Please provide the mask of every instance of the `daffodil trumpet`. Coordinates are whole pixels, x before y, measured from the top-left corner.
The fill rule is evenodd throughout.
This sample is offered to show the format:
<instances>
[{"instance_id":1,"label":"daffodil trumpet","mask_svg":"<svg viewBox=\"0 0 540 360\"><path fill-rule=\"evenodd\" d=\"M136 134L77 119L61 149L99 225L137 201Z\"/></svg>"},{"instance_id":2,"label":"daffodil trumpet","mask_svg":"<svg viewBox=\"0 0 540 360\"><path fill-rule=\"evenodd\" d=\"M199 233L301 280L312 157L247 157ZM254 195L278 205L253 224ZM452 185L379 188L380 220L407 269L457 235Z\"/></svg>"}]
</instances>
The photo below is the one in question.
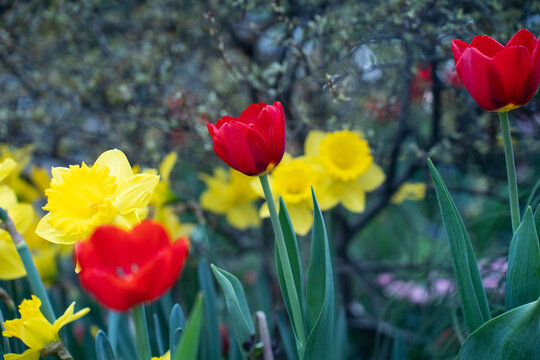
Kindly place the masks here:
<instances>
[{"instance_id":1,"label":"daffodil trumpet","mask_svg":"<svg viewBox=\"0 0 540 360\"><path fill-rule=\"evenodd\" d=\"M0 227L6 231L7 231L15 245L20 258L24 266L32 291L43 301L44 309L43 308L44 315L49 322L54 322L56 319L50 300L48 296L41 278L32 257L28 247L22 235L17 230L13 221L6 210L0 208L0 214L1 212L0 221L1 219Z\"/></svg>"}]
</instances>

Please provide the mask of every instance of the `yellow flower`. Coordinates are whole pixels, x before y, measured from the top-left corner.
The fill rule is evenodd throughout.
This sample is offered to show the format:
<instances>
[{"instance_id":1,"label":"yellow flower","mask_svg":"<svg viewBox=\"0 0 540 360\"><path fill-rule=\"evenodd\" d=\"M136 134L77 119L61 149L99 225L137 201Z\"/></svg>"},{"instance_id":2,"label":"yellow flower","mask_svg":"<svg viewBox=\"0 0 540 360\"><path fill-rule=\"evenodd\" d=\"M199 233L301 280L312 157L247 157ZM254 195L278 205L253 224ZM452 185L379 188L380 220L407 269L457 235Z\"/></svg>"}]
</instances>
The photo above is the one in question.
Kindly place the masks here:
<instances>
[{"instance_id":1,"label":"yellow flower","mask_svg":"<svg viewBox=\"0 0 540 360\"><path fill-rule=\"evenodd\" d=\"M6 158L1 162L0 163L0 183L10 175L16 167L17 163L11 158Z\"/></svg>"},{"instance_id":2,"label":"yellow flower","mask_svg":"<svg viewBox=\"0 0 540 360\"><path fill-rule=\"evenodd\" d=\"M216 168L213 176L206 174L200 174L200 178L205 182L207 189L201 194L200 199L201 206L205 209L213 213L225 215L228 222L234 227L242 230L250 227L259 226L260 220L253 202L258 198L257 194L251 184L252 178L232 169L228 172L222 168Z\"/></svg>"},{"instance_id":3,"label":"yellow flower","mask_svg":"<svg viewBox=\"0 0 540 360\"><path fill-rule=\"evenodd\" d=\"M418 201L424 199L426 191L426 187L425 183L404 183L396 192L392 197L391 202L397 204L401 203L406 200Z\"/></svg>"},{"instance_id":4,"label":"yellow flower","mask_svg":"<svg viewBox=\"0 0 540 360\"><path fill-rule=\"evenodd\" d=\"M19 203L15 193L7 184L0 186L0 207L6 210L12 219L17 230L22 234L29 230L35 215L34 210L30 204ZM26 275L25 269L20 259L15 246L9 234L4 230L0 228L0 279L5 280L9 280L19 278Z\"/></svg>"},{"instance_id":5,"label":"yellow flower","mask_svg":"<svg viewBox=\"0 0 540 360\"><path fill-rule=\"evenodd\" d=\"M30 178L32 182L41 193L41 195L44 195L45 190L49 187L50 181L51 180L48 171L43 168L33 165L32 165L30 169Z\"/></svg>"},{"instance_id":6,"label":"yellow flower","mask_svg":"<svg viewBox=\"0 0 540 360\"><path fill-rule=\"evenodd\" d=\"M158 207L175 199L175 195L170 188L170 174L175 164L177 159L177 155L174 151L166 155L160 164L159 168L160 180L155 189L150 200L150 204Z\"/></svg>"},{"instance_id":7,"label":"yellow flower","mask_svg":"<svg viewBox=\"0 0 540 360\"><path fill-rule=\"evenodd\" d=\"M150 360L170 360L170 351L167 351L163 356L159 357L152 357L152 359Z\"/></svg>"},{"instance_id":8,"label":"yellow flower","mask_svg":"<svg viewBox=\"0 0 540 360\"><path fill-rule=\"evenodd\" d=\"M21 174L24 168L28 165L32 158L33 146L31 145L27 145L19 149L13 150L7 145L0 145L0 163L10 158L15 161L16 165L11 172L3 182L11 187L16 193L18 198L27 202L31 202L40 196L39 191L33 186L21 177Z\"/></svg>"},{"instance_id":9,"label":"yellow flower","mask_svg":"<svg viewBox=\"0 0 540 360\"><path fill-rule=\"evenodd\" d=\"M382 170L373 160L368 143L363 137L361 133L345 130L337 132L327 133L320 131L310 131L305 143L305 154L320 165L325 174L325 179L315 189L319 204L322 210L330 209L340 203L351 212L359 213L365 210L365 192L373 191L384 182L385 176Z\"/></svg>"},{"instance_id":10,"label":"yellow flower","mask_svg":"<svg viewBox=\"0 0 540 360\"><path fill-rule=\"evenodd\" d=\"M311 188L312 185L315 189L321 180L321 173L317 166L306 158L302 157L293 159L289 154L285 154L280 164L275 169L269 177L269 181L276 203L279 196L283 198L296 233L300 235L304 235L311 229L313 220ZM260 209L260 215L263 217L269 217L269 210L265 202ZM262 186L258 192L262 197Z\"/></svg>"},{"instance_id":11,"label":"yellow flower","mask_svg":"<svg viewBox=\"0 0 540 360\"><path fill-rule=\"evenodd\" d=\"M159 176L148 174L139 174L135 175L124 153L119 150L110 150L103 153L96 161L93 166L89 167L83 162L81 166L72 164L69 168L53 167L50 188L45 191L49 202L42 208L50 212L41 219L37 227L36 233L47 240L59 244L72 244L79 240L86 239L97 226L105 224L115 224L127 230L142 221L147 215L147 206L153 191L159 180Z\"/></svg>"},{"instance_id":12,"label":"yellow flower","mask_svg":"<svg viewBox=\"0 0 540 360\"><path fill-rule=\"evenodd\" d=\"M8 354L4 355L6 360L22 360L39 359L41 350L50 344L60 341L58 331L65 325L78 319L88 313L90 309L86 308L75 313L74 308L75 302L72 303L64 313L52 324L49 323L39 309L41 305L40 299L33 295L31 300L24 299L19 306L20 319L9 320L4 322L4 330L2 335L6 337L15 337L20 339L30 348L22 354Z\"/></svg>"}]
</instances>

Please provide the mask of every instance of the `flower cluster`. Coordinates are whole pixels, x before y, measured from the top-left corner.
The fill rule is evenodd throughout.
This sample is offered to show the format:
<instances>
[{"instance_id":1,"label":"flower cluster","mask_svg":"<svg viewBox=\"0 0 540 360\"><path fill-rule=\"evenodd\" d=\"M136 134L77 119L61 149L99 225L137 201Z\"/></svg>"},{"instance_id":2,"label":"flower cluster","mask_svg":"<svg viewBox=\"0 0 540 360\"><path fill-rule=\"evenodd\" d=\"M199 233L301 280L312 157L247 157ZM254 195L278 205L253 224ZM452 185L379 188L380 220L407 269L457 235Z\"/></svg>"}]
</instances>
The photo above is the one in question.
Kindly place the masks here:
<instances>
[{"instance_id":1,"label":"flower cluster","mask_svg":"<svg viewBox=\"0 0 540 360\"><path fill-rule=\"evenodd\" d=\"M311 186L315 189L322 210L328 210L340 204L350 211L356 213L364 212L365 206L365 194L376 189L384 182L385 176L381 168L375 163L368 144L362 133L345 130L334 132L310 131L304 144L305 154L294 158L289 154L285 154L280 163L269 175L269 182L275 197L282 197L287 207L294 228L297 234L304 235L311 229L313 218L312 211ZM232 170L230 174L221 169L216 169L213 176L202 174L201 179L207 184L207 190L201 195L201 204L204 209L219 214L225 214L229 223L235 227L241 229L258 225L259 221L254 210L256 194L263 198L263 192L258 182ZM221 158L223 153L234 154L237 159L244 156L257 158L257 154L252 153L248 156L240 152L236 153L236 137L219 140L229 145L231 151L216 151ZM253 104L241 114L240 120L255 109L268 109L260 104ZM274 123L278 123L281 130L281 112L269 109L264 111L275 114ZM262 217L269 217L269 212L266 203L261 206L258 214ZM263 172L275 167L262 157L260 162L267 165L259 167ZM242 171L247 175L258 175L261 171L251 171L248 166L247 171ZM211 134L216 131L209 125ZM214 147L216 147L216 137L214 133ZM223 117L218 124L223 124ZM279 148L282 144L280 139Z\"/></svg>"}]
</instances>

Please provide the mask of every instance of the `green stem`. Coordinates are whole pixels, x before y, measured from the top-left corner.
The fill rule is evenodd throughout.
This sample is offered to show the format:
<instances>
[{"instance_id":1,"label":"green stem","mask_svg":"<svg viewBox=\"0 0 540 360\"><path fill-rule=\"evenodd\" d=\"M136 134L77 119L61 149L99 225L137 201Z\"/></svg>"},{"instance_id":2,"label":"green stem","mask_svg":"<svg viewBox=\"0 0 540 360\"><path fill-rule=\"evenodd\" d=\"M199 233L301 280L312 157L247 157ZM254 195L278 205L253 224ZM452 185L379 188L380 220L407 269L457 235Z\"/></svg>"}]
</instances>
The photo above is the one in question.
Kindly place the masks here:
<instances>
[{"instance_id":1,"label":"green stem","mask_svg":"<svg viewBox=\"0 0 540 360\"><path fill-rule=\"evenodd\" d=\"M300 304L289 259L283 233L280 224L274 200L266 174L259 176L262 185L276 239L276 243L283 268L284 277L292 313L291 316L298 342L297 349L299 353L299 358L302 359L306 342L306 331L305 331L303 315Z\"/></svg>"},{"instance_id":2,"label":"green stem","mask_svg":"<svg viewBox=\"0 0 540 360\"><path fill-rule=\"evenodd\" d=\"M0 215L1 227L8 232L14 244L25 269L32 291L40 300L42 304L41 308L44 316L52 325L56 319L51 303L43 283L31 255L27 245L22 235L17 230L13 221L5 209L0 208Z\"/></svg>"},{"instance_id":3,"label":"green stem","mask_svg":"<svg viewBox=\"0 0 540 360\"><path fill-rule=\"evenodd\" d=\"M52 325L56 319L50 300L47 293L37 269L34 263L27 245L23 242L22 244L18 244L16 248L20 257L25 268L30 285L33 293L40 299L42 304L41 309L46 319L47 319Z\"/></svg>"},{"instance_id":4,"label":"green stem","mask_svg":"<svg viewBox=\"0 0 540 360\"><path fill-rule=\"evenodd\" d=\"M517 183L515 165L514 156L509 123L507 112L499 112L499 117L504 145L507 173L510 209L513 232L515 232L520 223L520 215Z\"/></svg>"},{"instance_id":5,"label":"green stem","mask_svg":"<svg viewBox=\"0 0 540 360\"><path fill-rule=\"evenodd\" d=\"M147 325L144 305L142 304L137 306L132 309L132 313L135 326L136 336L136 340L140 355L140 359L145 360L151 360L151 354L149 337Z\"/></svg>"}]
</instances>

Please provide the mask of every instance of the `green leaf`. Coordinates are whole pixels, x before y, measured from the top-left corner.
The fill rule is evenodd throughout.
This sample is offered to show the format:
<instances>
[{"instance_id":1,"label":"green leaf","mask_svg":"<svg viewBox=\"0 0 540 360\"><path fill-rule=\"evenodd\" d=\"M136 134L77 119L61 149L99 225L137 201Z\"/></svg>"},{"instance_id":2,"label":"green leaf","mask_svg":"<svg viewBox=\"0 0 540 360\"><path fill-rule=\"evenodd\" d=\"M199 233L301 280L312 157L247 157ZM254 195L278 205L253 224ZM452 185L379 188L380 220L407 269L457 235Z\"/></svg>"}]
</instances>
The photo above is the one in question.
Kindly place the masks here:
<instances>
[{"instance_id":1,"label":"green leaf","mask_svg":"<svg viewBox=\"0 0 540 360\"><path fill-rule=\"evenodd\" d=\"M521 306L506 312L488 322L474 332L467 338L458 355L458 359L467 360L473 359L478 360L504 360L515 359L540 360L540 298L534 302Z\"/></svg>"},{"instance_id":2,"label":"green leaf","mask_svg":"<svg viewBox=\"0 0 540 360\"><path fill-rule=\"evenodd\" d=\"M221 338L219 330L216 301L216 292L208 261L204 258L199 261L198 270L199 283L205 297L204 309L205 313L204 329L201 349L201 359L219 359L221 356Z\"/></svg>"},{"instance_id":3,"label":"green leaf","mask_svg":"<svg viewBox=\"0 0 540 360\"><path fill-rule=\"evenodd\" d=\"M153 324L154 334L158 349L159 353L161 354L165 352L165 347L163 341L163 335L161 330L160 323L158 316L155 312L152 316L153 320Z\"/></svg>"},{"instance_id":4,"label":"green leaf","mask_svg":"<svg viewBox=\"0 0 540 360\"><path fill-rule=\"evenodd\" d=\"M288 261L291 266L295 288L301 306L302 316L305 320L305 293L303 283L303 274L297 239L285 204L281 196L279 199L279 222L284 236L288 259L282 259L282 255L278 251L277 243L275 243L276 267L280 286L289 316L292 316L292 309L290 303L290 299L285 281L282 264L283 261Z\"/></svg>"},{"instance_id":5,"label":"green leaf","mask_svg":"<svg viewBox=\"0 0 540 360\"><path fill-rule=\"evenodd\" d=\"M234 275L211 264L211 268L222 289L225 296L226 304L232 323L237 340L241 348L243 348L243 344L250 341L255 334L254 324L248 306L244 291L240 282Z\"/></svg>"},{"instance_id":6,"label":"green leaf","mask_svg":"<svg viewBox=\"0 0 540 360\"><path fill-rule=\"evenodd\" d=\"M505 299L505 304L507 311L535 300L540 296L540 250L532 209L528 207L521 224L516 230L509 247L508 264L508 269L506 278Z\"/></svg>"},{"instance_id":7,"label":"green leaf","mask_svg":"<svg viewBox=\"0 0 540 360\"><path fill-rule=\"evenodd\" d=\"M307 282L307 315L309 333L304 354L304 359L314 360L333 359L335 354L335 333L334 328L335 324L334 293L333 272L328 239L323 217L314 192L312 188L314 216L314 221L312 233L311 251Z\"/></svg>"},{"instance_id":8,"label":"green leaf","mask_svg":"<svg viewBox=\"0 0 540 360\"><path fill-rule=\"evenodd\" d=\"M101 330L99 330L96 336L95 344L96 348L96 355L98 360L115 360L116 358L113 351L111 344L109 342L107 335Z\"/></svg>"},{"instance_id":9,"label":"green leaf","mask_svg":"<svg viewBox=\"0 0 540 360\"><path fill-rule=\"evenodd\" d=\"M192 309L189 315L188 322L181 340L173 360L196 360L199 347L199 342L202 325L202 318L204 298L203 294L198 294Z\"/></svg>"},{"instance_id":10,"label":"green leaf","mask_svg":"<svg viewBox=\"0 0 540 360\"><path fill-rule=\"evenodd\" d=\"M469 331L472 332L490 319L490 313L485 292L480 274L478 268L476 258L467 232L456 206L452 199L442 178L430 159L428 159L428 164L434 184L443 220L447 234L453 262L453 266L459 295L461 300L465 322Z\"/></svg>"},{"instance_id":11,"label":"green leaf","mask_svg":"<svg viewBox=\"0 0 540 360\"><path fill-rule=\"evenodd\" d=\"M286 316L282 308L277 315L277 320L278 330L281 340L281 344L285 353L287 359L294 360L298 360L298 355L295 343L294 335L290 333L287 323Z\"/></svg>"},{"instance_id":12,"label":"green leaf","mask_svg":"<svg viewBox=\"0 0 540 360\"><path fill-rule=\"evenodd\" d=\"M185 328L185 318L182 310L179 304L175 304L171 311L169 325L169 342L171 358L175 359L174 358L177 346L181 339L183 332Z\"/></svg>"},{"instance_id":13,"label":"green leaf","mask_svg":"<svg viewBox=\"0 0 540 360\"><path fill-rule=\"evenodd\" d=\"M534 219L537 235L537 236L540 240L540 204L536 209L534 215Z\"/></svg>"}]
</instances>

